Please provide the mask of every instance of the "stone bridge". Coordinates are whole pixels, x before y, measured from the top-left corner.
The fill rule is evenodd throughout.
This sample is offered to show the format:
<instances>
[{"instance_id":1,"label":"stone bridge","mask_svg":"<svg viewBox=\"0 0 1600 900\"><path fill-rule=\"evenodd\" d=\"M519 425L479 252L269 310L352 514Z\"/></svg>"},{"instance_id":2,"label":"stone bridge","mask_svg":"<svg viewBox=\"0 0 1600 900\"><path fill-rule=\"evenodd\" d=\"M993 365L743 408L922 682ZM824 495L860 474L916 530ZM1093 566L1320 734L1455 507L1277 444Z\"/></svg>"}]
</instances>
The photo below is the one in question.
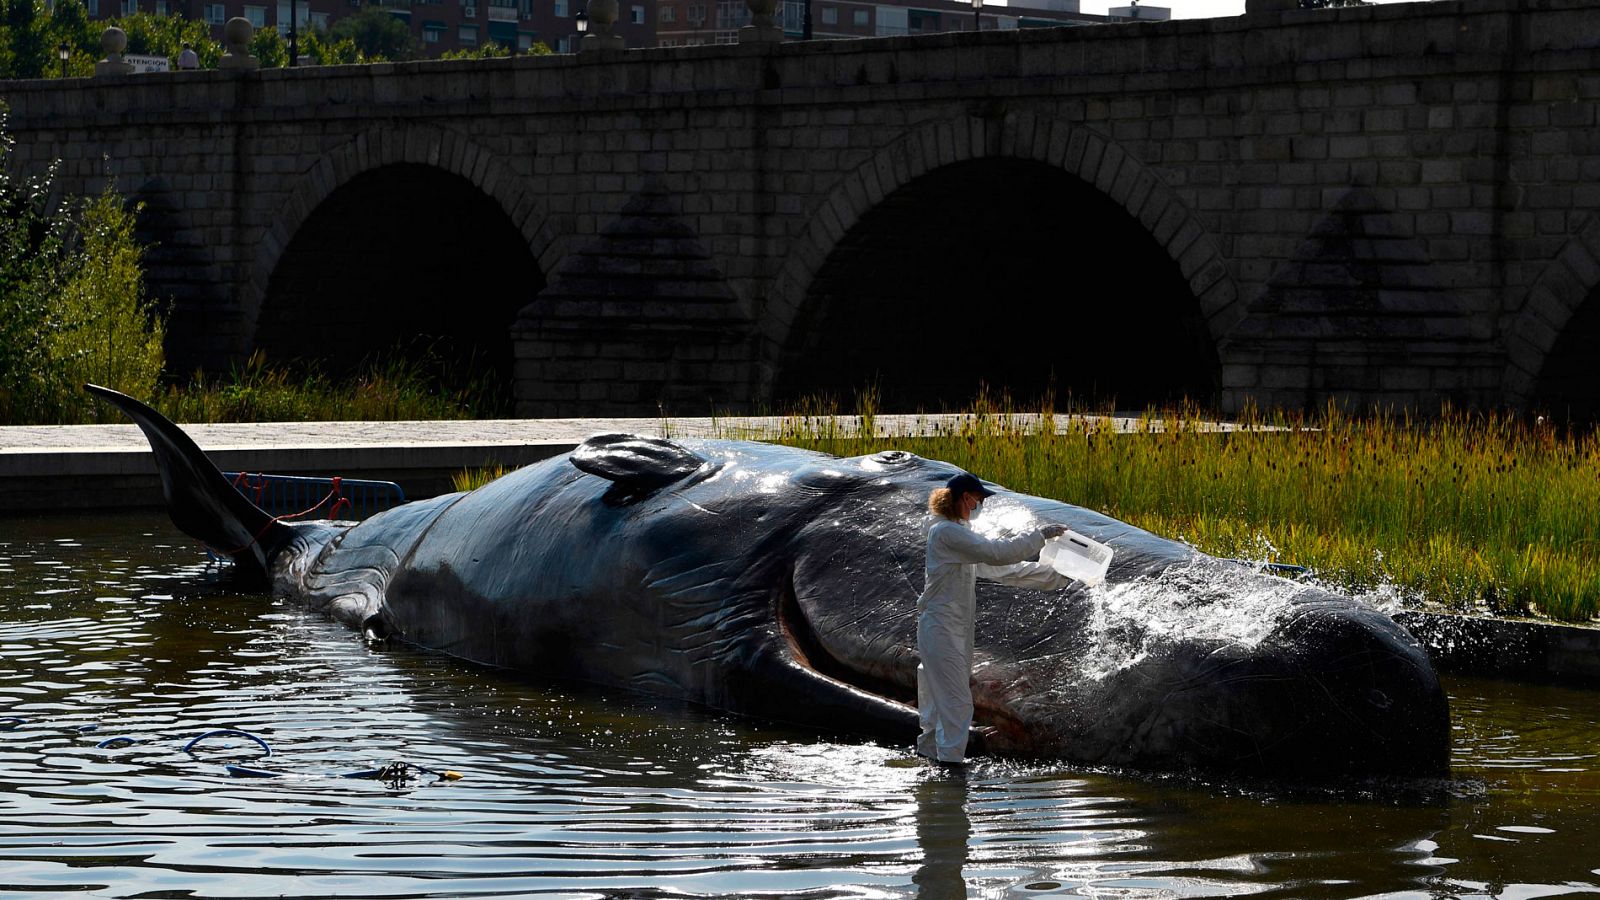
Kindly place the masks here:
<instances>
[{"instance_id":1,"label":"stone bridge","mask_svg":"<svg viewBox=\"0 0 1600 900\"><path fill-rule=\"evenodd\" d=\"M109 179L142 201L152 294L169 303L174 367L223 367L258 349L275 359L313 357L338 370L385 352L416 360L426 349L500 373L523 415L703 414L713 409L758 410L874 385L888 408L962 404L984 383L1027 401L1046 394L1126 407L1188 395L1232 412L1246 403L1312 408L1333 399L1433 411L1442 403L1595 413L1600 407L1600 304L1591 301L1600 278L1600 9L1574 0L1470 0L1155 23L851 41L596 52L572 56L247 72L212 71L0 85L16 142L11 164L36 173L59 157L61 190L93 193Z\"/></svg>"}]
</instances>

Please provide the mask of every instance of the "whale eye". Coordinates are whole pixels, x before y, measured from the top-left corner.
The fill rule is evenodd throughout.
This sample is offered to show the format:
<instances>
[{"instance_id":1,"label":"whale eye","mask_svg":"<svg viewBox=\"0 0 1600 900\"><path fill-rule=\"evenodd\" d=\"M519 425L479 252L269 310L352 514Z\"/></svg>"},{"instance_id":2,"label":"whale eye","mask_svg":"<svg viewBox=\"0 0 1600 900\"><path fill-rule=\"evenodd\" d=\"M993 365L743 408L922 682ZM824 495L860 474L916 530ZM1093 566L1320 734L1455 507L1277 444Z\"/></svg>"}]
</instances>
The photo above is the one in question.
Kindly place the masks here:
<instances>
[{"instance_id":1,"label":"whale eye","mask_svg":"<svg viewBox=\"0 0 1600 900\"><path fill-rule=\"evenodd\" d=\"M887 450L876 453L871 457L871 461L884 465L900 465L915 460L917 455L901 450Z\"/></svg>"},{"instance_id":2,"label":"whale eye","mask_svg":"<svg viewBox=\"0 0 1600 900\"><path fill-rule=\"evenodd\" d=\"M1367 696L1368 702L1380 710L1388 709L1392 704L1391 700L1385 693L1375 688L1370 690Z\"/></svg>"}]
</instances>

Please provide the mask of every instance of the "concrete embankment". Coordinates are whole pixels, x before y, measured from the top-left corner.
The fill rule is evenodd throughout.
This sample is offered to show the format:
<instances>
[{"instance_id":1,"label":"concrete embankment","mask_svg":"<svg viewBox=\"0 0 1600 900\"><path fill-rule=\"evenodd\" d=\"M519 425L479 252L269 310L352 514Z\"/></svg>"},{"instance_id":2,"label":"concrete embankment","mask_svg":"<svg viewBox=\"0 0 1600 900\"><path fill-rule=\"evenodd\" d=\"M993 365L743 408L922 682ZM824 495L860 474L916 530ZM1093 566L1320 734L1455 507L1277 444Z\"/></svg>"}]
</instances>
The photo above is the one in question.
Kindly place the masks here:
<instances>
[{"instance_id":1,"label":"concrete embankment","mask_svg":"<svg viewBox=\"0 0 1600 900\"><path fill-rule=\"evenodd\" d=\"M735 417L727 418L595 418L373 422L307 422L188 424L181 426L223 471L395 481L412 500L451 491L450 477L461 470L494 466L513 468L569 451L591 434L609 432L693 438L742 437L777 433L786 421L778 417ZM110 510L161 506L162 500L153 456L142 433L132 424L0 427L0 514L62 510ZM882 415L873 420L878 433L909 436L959 428L970 417L954 415ZM1137 427L1134 418L1096 418L1096 426L1129 432ZM852 416L838 422L846 434L859 424ZM1037 417L1020 413L1011 418L1024 425ZM1211 426L1220 431L1234 427L1221 423ZM1064 429L1068 417L1057 420Z\"/></svg>"},{"instance_id":2,"label":"concrete embankment","mask_svg":"<svg viewBox=\"0 0 1600 900\"><path fill-rule=\"evenodd\" d=\"M1443 672L1492 677L1600 686L1600 628L1527 620L1514 620L1423 612L1403 612L1393 616L1423 644L1435 666Z\"/></svg>"},{"instance_id":3,"label":"concrete embankment","mask_svg":"<svg viewBox=\"0 0 1600 900\"><path fill-rule=\"evenodd\" d=\"M640 419L610 420L574 419L398 422L316 422L183 425L184 429L221 470L395 481L412 500L450 491L452 474L467 469L492 466L516 467L569 451L589 435L603 430L661 434L666 422ZM0 513L70 510L91 511L162 506L159 478L152 453L142 433L132 424L68 426L29 426L0 428ZM710 432L712 420L690 420L675 424L682 433Z\"/></svg>"}]
</instances>

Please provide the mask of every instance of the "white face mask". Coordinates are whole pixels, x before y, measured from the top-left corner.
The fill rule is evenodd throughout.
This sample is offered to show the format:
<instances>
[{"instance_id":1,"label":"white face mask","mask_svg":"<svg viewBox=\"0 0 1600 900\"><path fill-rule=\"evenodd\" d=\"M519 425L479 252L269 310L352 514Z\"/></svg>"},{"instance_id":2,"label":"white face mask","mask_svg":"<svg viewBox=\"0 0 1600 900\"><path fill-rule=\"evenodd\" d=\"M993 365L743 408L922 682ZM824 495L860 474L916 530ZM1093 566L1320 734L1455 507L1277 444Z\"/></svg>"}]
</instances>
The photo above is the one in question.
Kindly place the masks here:
<instances>
[{"instance_id":1,"label":"white face mask","mask_svg":"<svg viewBox=\"0 0 1600 900\"><path fill-rule=\"evenodd\" d=\"M978 518L983 508L983 501L980 500L968 514L968 520L970 521Z\"/></svg>"}]
</instances>

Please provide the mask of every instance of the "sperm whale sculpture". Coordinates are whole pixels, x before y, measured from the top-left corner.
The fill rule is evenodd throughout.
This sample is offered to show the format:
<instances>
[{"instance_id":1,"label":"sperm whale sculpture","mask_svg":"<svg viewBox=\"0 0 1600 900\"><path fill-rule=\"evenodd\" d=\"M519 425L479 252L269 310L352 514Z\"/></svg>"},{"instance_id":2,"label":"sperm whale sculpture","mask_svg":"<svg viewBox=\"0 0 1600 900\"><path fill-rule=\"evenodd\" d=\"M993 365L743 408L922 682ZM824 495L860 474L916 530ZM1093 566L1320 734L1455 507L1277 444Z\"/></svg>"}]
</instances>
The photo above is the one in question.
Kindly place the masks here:
<instances>
[{"instance_id":1,"label":"sperm whale sculpture","mask_svg":"<svg viewBox=\"0 0 1600 900\"><path fill-rule=\"evenodd\" d=\"M957 467L897 450L849 459L757 442L670 440L626 434L596 434L573 451L518 470L474 491L407 503L357 524L277 521L237 492L182 430L149 407L116 391L88 386L139 424L154 451L169 511L178 529L233 557L240 572L356 628L482 663L544 676L579 679L683 699L730 712L908 744L915 735L916 600L922 586L925 500ZM1013 532L1058 522L1117 550L1105 584L1044 593L979 582L974 675L975 721L991 727L990 753L1139 769L1278 777L1437 776L1448 771L1449 727L1446 695L1420 644L1389 617L1354 600L1203 554L1090 510L993 486L982 528Z\"/></svg>"}]
</instances>

